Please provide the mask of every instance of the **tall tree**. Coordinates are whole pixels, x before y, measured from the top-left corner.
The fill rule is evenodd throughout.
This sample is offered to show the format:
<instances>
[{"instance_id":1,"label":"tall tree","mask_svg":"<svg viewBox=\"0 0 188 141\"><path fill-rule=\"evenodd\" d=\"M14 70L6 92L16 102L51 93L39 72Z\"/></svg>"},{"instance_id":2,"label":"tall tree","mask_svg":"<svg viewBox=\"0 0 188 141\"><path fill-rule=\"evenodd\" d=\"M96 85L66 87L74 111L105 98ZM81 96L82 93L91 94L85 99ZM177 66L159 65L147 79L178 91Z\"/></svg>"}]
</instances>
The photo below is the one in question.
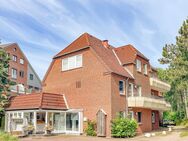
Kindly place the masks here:
<instances>
[{"instance_id":1,"label":"tall tree","mask_svg":"<svg viewBox=\"0 0 188 141\"><path fill-rule=\"evenodd\" d=\"M166 72L168 72L166 76L166 79L171 83L172 87L171 91L168 94L172 101L171 100L174 110L180 110L181 112L182 108L183 108L187 118L188 118L188 107L187 103L188 95L188 17L183 23L179 30L179 34L176 38L176 44L167 44L163 49L162 56L164 56L160 59L159 60L161 64L168 64L168 69L167 67Z\"/></svg>"},{"instance_id":2,"label":"tall tree","mask_svg":"<svg viewBox=\"0 0 188 141\"><path fill-rule=\"evenodd\" d=\"M1 118L4 113L4 109L5 107L8 103L9 91L9 87L14 84L9 78L8 76L9 60L10 60L8 55L5 51L4 49L0 48L0 116Z\"/></svg>"}]
</instances>

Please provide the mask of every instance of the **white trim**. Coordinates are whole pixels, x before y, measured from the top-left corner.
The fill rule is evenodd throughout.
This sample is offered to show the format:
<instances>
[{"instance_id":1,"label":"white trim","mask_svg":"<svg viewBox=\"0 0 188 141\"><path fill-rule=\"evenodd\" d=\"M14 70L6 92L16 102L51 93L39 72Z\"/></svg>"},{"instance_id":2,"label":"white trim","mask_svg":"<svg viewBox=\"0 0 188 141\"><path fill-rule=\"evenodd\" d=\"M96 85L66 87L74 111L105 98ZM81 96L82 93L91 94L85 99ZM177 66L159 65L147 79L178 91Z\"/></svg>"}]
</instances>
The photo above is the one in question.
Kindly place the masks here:
<instances>
[{"instance_id":1,"label":"white trim","mask_svg":"<svg viewBox=\"0 0 188 141\"><path fill-rule=\"evenodd\" d=\"M68 110L69 108L65 95L63 93L63 97L67 108Z\"/></svg>"},{"instance_id":2,"label":"white trim","mask_svg":"<svg viewBox=\"0 0 188 141\"><path fill-rule=\"evenodd\" d=\"M108 114L102 109L98 110L101 111L106 115Z\"/></svg>"},{"instance_id":3,"label":"white trim","mask_svg":"<svg viewBox=\"0 0 188 141\"><path fill-rule=\"evenodd\" d=\"M112 51L114 54L120 65L122 65L122 64L119 58L115 52L113 48Z\"/></svg>"}]
</instances>

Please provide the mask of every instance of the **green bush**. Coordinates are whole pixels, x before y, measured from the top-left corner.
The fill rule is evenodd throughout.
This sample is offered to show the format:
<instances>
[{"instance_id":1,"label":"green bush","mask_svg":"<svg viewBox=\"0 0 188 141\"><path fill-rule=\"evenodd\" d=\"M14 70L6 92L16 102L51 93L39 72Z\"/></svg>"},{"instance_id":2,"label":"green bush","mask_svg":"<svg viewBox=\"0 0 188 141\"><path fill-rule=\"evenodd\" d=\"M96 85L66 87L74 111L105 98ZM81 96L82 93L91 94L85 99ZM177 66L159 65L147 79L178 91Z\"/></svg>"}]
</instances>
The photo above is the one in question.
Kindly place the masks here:
<instances>
[{"instance_id":1,"label":"green bush","mask_svg":"<svg viewBox=\"0 0 188 141\"><path fill-rule=\"evenodd\" d=\"M117 118L112 121L112 123L111 132L113 137L121 138L128 137L132 137L136 135L136 130L138 125L136 121L132 119L120 117Z\"/></svg>"},{"instance_id":2,"label":"green bush","mask_svg":"<svg viewBox=\"0 0 188 141\"><path fill-rule=\"evenodd\" d=\"M18 138L11 135L7 133L1 132L0 133L0 141L18 141Z\"/></svg>"},{"instance_id":3,"label":"green bush","mask_svg":"<svg viewBox=\"0 0 188 141\"><path fill-rule=\"evenodd\" d=\"M87 128L85 130L87 136L96 136L97 135L96 132L96 123L93 121L88 120L87 124Z\"/></svg>"}]
</instances>

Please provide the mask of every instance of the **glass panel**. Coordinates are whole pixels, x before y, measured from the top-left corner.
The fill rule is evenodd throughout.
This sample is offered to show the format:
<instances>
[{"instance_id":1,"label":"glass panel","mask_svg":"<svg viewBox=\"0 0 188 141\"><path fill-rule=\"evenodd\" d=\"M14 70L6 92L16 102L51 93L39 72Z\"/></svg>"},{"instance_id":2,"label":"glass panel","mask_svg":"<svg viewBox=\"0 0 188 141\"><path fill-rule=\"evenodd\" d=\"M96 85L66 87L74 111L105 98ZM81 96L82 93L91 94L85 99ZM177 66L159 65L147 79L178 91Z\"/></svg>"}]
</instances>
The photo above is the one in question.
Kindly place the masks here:
<instances>
[{"instance_id":1,"label":"glass panel","mask_svg":"<svg viewBox=\"0 0 188 141\"><path fill-rule=\"evenodd\" d=\"M66 130L69 131L78 131L79 129L79 117L78 113L67 113L66 116Z\"/></svg>"},{"instance_id":2,"label":"glass panel","mask_svg":"<svg viewBox=\"0 0 188 141\"><path fill-rule=\"evenodd\" d=\"M76 60L74 59L76 59L74 55L73 57L69 57L68 60L68 68L71 69L75 68L76 64Z\"/></svg>"},{"instance_id":3,"label":"glass panel","mask_svg":"<svg viewBox=\"0 0 188 141\"><path fill-rule=\"evenodd\" d=\"M68 70L68 58L64 59L62 61L62 70Z\"/></svg>"},{"instance_id":4,"label":"glass panel","mask_svg":"<svg viewBox=\"0 0 188 141\"><path fill-rule=\"evenodd\" d=\"M65 113L54 113L53 124L54 122L54 131L57 132L61 132L65 130Z\"/></svg>"},{"instance_id":5,"label":"glass panel","mask_svg":"<svg viewBox=\"0 0 188 141\"><path fill-rule=\"evenodd\" d=\"M77 55L76 58L76 67L82 67L82 55Z\"/></svg>"}]
</instances>

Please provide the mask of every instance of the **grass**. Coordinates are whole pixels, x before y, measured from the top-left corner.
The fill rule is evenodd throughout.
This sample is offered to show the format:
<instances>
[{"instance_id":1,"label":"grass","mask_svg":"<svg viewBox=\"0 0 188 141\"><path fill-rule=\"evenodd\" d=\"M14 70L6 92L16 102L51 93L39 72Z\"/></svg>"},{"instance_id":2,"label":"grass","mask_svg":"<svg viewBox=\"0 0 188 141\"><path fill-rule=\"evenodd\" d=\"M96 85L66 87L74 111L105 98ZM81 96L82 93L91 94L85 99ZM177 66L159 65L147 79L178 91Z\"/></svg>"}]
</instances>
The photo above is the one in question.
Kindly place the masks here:
<instances>
[{"instance_id":1,"label":"grass","mask_svg":"<svg viewBox=\"0 0 188 141\"><path fill-rule=\"evenodd\" d=\"M188 131L184 131L180 133L180 137L184 137L188 136Z\"/></svg>"},{"instance_id":2,"label":"grass","mask_svg":"<svg viewBox=\"0 0 188 141\"><path fill-rule=\"evenodd\" d=\"M1 132L0 133L0 141L18 141L18 138L11 135L7 133Z\"/></svg>"}]
</instances>

